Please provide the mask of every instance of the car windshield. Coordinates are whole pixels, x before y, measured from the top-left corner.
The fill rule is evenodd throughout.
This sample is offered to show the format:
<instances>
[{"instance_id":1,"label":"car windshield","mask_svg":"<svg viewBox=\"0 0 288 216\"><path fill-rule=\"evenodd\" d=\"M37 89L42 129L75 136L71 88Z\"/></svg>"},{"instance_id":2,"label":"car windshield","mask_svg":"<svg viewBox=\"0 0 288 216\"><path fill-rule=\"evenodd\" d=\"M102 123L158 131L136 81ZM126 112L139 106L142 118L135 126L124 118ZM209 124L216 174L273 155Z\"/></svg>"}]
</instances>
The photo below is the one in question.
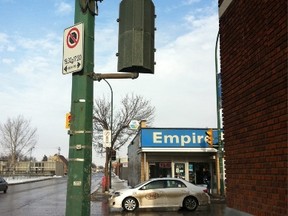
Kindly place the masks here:
<instances>
[{"instance_id":1,"label":"car windshield","mask_svg":"<svg viewBox=\"0 0 288 216\"><path fill-rule=\"evenodd\" d=\"M148 181L145 181L136 185L133 187L131 188L136 188L140 187L150 181L151 180L146 180Z\"/></svg>"}]
</instances>

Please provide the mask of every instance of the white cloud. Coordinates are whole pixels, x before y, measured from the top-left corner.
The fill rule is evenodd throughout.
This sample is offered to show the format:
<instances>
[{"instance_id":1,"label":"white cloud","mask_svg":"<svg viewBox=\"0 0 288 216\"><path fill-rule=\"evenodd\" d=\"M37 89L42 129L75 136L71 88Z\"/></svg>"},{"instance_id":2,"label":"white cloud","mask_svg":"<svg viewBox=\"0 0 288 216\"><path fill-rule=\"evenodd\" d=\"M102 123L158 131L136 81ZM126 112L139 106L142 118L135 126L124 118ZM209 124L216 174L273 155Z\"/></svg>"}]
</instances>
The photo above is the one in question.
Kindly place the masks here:
<instances>
[{"instance_id":1,"label":"white cloud","mask_svg":"<svg viewBox=\"0 0 288 216\"><path fill-rule=\"evenodd\" d=\"M7 64L11 64L16 61L14 60L16 59L9 58L3 58L2 61L2 63Z\"/></svg>"},{"instance_id":2,"label":"white cloud","mask_svg":"<svg viewBox=\"0 0 288 216\"><path fill-rule=\"evenodd\" d=\"M55 4L56 12L57 14L61 15L65 15L70 14L73 10L72 6L69 4L65 2L59 2L61 3L57 3Z\"/></svg>"},{"instance_id":3,"label":"white cloud","mask_svg":"<svg viewBox=\"0 0 288 216\"><path fill-rule=\"evenodd\" d=\"M132 92L142 95L146 98L151 99L151 103L156 107L156 118L154 124L155 127L216 127L215 71L214 52L218 27L218 18L215 12L200 16L193 16L192 14L184 15L182 24L177 25L174 23L169 26L160 26L156 32L156 46L157 52L155 53L156 63L154 75L146 74L141 74L137 80L113 80L109 81L114 91L114 99L117 100L128 92ZM114 55L110 55L106 60L95 65L95 71L112 72L117 64L117 59ZM109 87L104 83L96 83L94 90L94 97L102 96L102 92L98 92L101 88L105 93L109 98ZM114 40L109 40L109 43L117 43L117 38ZM103 38L97 39L101 42L106 37L104 33ZM97 44L95 44L96 53L98 48ZM185 27L185 31L183 34L183 27Z\"/></svg>"},{"instance_id":4,"label":"white cloud","mask_svg":"<svg viewBox=\"0 0 288 216\"><path fill-rule=\"evenodd\" d=\"M0 43L2 44L3 43L7 43L8 41L8 35L4 33L1 33L0 31Z\"/></svg>"},{"instance_id":5,"label":"white cloud","mask_svg":"<svg viewBox=\"0 0 288 216\"><path fill-rule=\"evenodd\" d=\"M189 5L200 2L202 0L185 0L184 3L184 4Z\"/></svg>"},{"instance_id":6,"label":"white cloud","mask_svg":"<svg viewBox=\"0 0 288 216\"><path fill-rule=\"evenodd\" d=\"M59 55L61 49L59 49L59 46L61 46L60 40L62 40L62 38L60 39L59 35L57 36L54 34L49 34L42 38L36 39L32 39L25 37L17 37L17 46L23 48L27 51L33 52L35 54L41 53L41 55L48 55L52 54L56 55L57 54Z\"/></svg>"},{"instance_id":7,"label":"white cloud","mask_svg":"<svg viewBox=\"0 0 288 216\"><path fill-rule=\"evenodd\" d=\"M8 35L4 33L1 33L0 31L0 52L6 49L8 43L9 43L8 39Z\"/></svg>"}]
</instances>

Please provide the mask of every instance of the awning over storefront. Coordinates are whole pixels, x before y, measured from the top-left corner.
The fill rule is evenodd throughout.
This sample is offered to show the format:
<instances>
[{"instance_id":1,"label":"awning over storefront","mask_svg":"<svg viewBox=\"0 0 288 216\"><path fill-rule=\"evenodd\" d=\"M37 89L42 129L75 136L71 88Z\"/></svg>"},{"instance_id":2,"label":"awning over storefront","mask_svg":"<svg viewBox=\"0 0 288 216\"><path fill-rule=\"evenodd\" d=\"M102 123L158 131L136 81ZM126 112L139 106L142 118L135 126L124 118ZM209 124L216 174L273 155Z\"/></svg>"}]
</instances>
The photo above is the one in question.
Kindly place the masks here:
<instances>
[{"instance_id":1,"label":"awning over storefront","mask_svg":"<svg viewBox=\"0 0 288 216\"><path fill-rule=\"evenodd\" d=\"M209 153L213 152L217 152L217 149L213 148L141 148L138 153L141 152L211 152Z\"/></svg>"}]
</instances>

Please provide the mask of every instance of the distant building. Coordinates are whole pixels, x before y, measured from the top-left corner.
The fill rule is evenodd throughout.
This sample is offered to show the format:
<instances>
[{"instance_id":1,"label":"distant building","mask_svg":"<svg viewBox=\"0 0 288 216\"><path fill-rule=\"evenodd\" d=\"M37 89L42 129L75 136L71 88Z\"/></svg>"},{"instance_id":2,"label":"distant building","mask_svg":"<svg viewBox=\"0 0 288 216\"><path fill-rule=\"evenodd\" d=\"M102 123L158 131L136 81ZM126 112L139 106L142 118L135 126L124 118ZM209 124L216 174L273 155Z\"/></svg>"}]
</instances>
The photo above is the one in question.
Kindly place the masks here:
<instances>
[{"instance_id":1,"label":"distant building","mask_svg":"<svg viewBox=\"0 0 288 216\"><path fill-rule=\"evenodd\" d=\"M7 171L8 164L7 166L8 162L6 161L0 161L0 173L3 173L6 169Z\"/></svg>"},{"instance_id":2,"label":"distant building","mask_svg":"<svg viewBox=\"0 0 288 216\"><path fill-rule=\"evenodd\" d=\"M112 164L113 172L118 176L119 176L120 179L123 179L128 180L129 171L128 166L128 158L126 157L120 157L122 158L118 158L115 162L114 160Z\"/></svg>"},{"instance_id":3,"label":"distant building","mask_svg":"<svg viewBox=\"0 0 288 216\"><path fill-rule=\"evenodd\" d=\"M51 176L55 175L59 176L63 176L67 174L67 160L61 155L56 155L49 157L48 161L21 161L17 162L14 169L12 170L11 171L8 165L8 162L4 161L0 161L0 171L1 175L32 175Z\"/></svg>"},{"instance_id":4,"label":"distant building","mask_svg":"<svg viewBox=\"0 0 288 216\"><path fill-rule=\"evenodd\" d=\"M67 159L63 156L58 154L53 155L55 156L50 156L48 159L48 161L54 161L61 162L63 165L63 171L64 175L67 175L68 171L68 163Z\"/></svg>"}]
</instances>

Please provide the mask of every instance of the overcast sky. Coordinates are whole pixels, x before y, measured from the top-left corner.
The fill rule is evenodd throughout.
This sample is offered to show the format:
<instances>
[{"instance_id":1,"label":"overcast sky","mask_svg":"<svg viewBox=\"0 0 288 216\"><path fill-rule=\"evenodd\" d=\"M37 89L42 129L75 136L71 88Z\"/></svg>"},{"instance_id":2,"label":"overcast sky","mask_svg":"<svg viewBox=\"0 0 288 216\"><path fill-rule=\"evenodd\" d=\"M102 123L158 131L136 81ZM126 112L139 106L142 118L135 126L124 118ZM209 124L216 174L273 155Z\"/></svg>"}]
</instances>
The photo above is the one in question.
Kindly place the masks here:
<instances>
[{"instance_id":1,"label":"overcast sky","mask_svg":"<svg viewBox=\"0 0 288 216\"><path fill-rule=\"evenodd\" d=\"M64 29L74 25L74 0L27 0L23 1L15 0L0 0L0 97L1 101L0 110L0 123L5 123L8 118L14 118L20 115L31 121L31 126L38 128L38 142L31 155L41 160L45 154L49 156L57 153L60 146L61 154L68 158L69 137L65 128L65 113L70 111L71 91L71 74L62 75L63 35ZM217 0L154 0L155 8L157 17L156 21L155 46L157 50L155 54L156 65L154 74L141 74L137 80L109 80L114 92L114 105L116 110L118 101L128 93L140 94L156 108L156 117L152 127L195 128L217 127L216 108L215 63L215 46L218 29L218 13ZM104 0L99 6L99 15L95 19L95 63L94 72L100 73L117 71L118 31L119 0ZM94 98L105 97L110 98L110 90L107 83L94 81ZM97 164L103 163L103 159L93 151L93 162Z\"/></svg>"}]
</instances>

